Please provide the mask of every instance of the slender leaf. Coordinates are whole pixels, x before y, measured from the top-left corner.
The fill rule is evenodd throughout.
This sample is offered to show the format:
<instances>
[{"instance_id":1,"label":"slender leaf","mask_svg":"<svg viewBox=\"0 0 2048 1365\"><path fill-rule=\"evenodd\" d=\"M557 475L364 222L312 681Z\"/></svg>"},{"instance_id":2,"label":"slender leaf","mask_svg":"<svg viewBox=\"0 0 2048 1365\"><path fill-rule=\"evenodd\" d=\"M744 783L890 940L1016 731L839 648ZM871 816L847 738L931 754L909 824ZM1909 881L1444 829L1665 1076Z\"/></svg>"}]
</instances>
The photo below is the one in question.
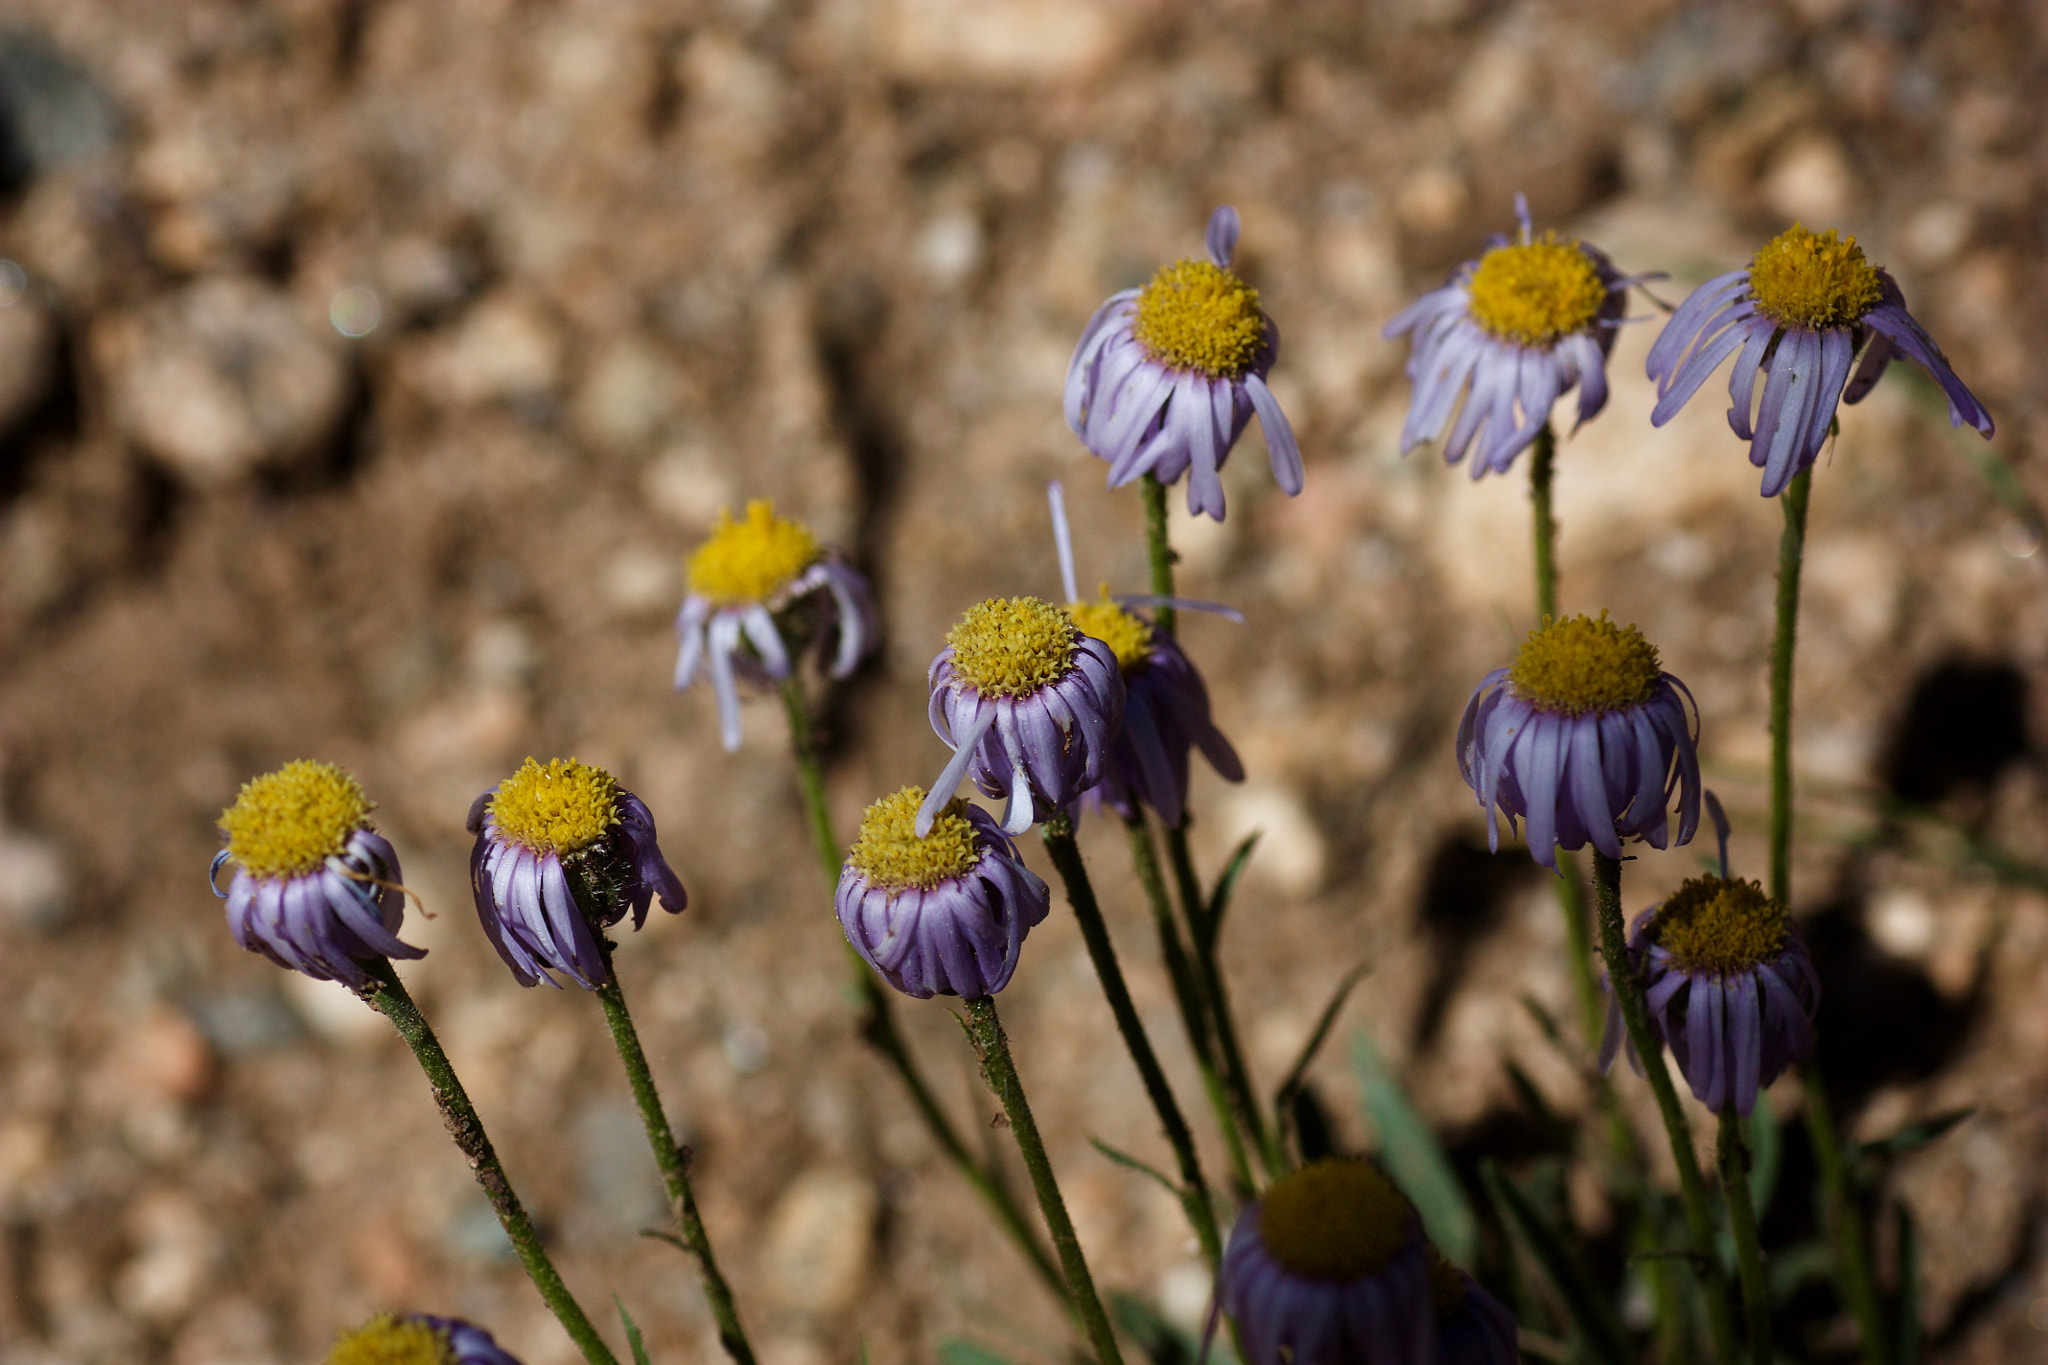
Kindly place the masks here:
<instances>
[{"instance_id":1,"label":"slender leaf","mask_svg":"<svg viewBox=\"0 0 2048 1365\"><path fill-rule=\"evenodd\" d=\"M1761 1098L1747 1123L1747 1137L1751 1158L1749 1180L1756 1219L1761 1221L1768 1212L1775 1194L1782 1165L1782 1126L1766 1099Z\"/></svg>"},{"instance_id":2,"label":"slender leaf","mask_svg":"<svg viewBox=\"0 0 2048 1365\"><path fill-rule=\"evenodd\" d=\"M1237 884L1262 833L1255 830L1239 843L1218 878L1210 897L1204 928L1205 941L1212 946L1218 939L1223 919Z\"/></svg>"},{"instance_id":3,"label":"slender leaf","mask_svg":"<svg viewBox=\"0 0 2048 1365\"><path fill-rule=\"evenodd\" d=\"M614 1294L614 1300L623 1324L627 1339L635 1365L651 1365L640 1330L617 1294Z\"/></svg>"},{"instance_id":4,"label":"slender leaf","mask_svg":"<svg viewBox=\"0 0 2048 1365\"><path fill-rule=\"evenodd\" d=\"M1111 1291L1108 1305L1112 1319L1119 1332L1138 1347L1150 1365L1193 1365L1204 1358L1202 1344L1198 1337L1169 1320L1147 1301L1125 1291ZM1237 1365L1237 1357L1223 1340L1212 1340L1207 1351L1208 1365Z\"/></svg>"},{"instance_id":5,"label":"slender leaf","mask_svg":"<svg viewBox=\"0 0 2048 1365\"><path fill-rule=\"evenodd\" d=\"M1294 1095L1300 1088L1307 1070L1320 1050L1351 991L1357 983L1370 969L1369 964L1361 963L1345 976L1323 1011L1295 1061L1276 1093L1274 1107L1277 1121L1284 1127L1288 1119Z\"/></svg>"},{"instance_id":6,"label":"slender leaf","mask_svg":"<svg viewBox=\"0 0 2048 1365\"><path fill-rule=\"evenodd\" d=\"M1632 1357L1626 1332L1611 1306L1600 1294L1587 1270L1571 1252L1565 1239L1543 1219L1533 1202L1502 1173L1495 1161L1482 1162L1481 1175L1486 1188L1505 1220L1514 1227L1559 1294L1587 1350L1604 1365L1631 1365Z\"/></svg>"},{"instance_id":7,"label":"slender leaf","mask_svg":"<svg viewBox=\"0 0 2048 1365\"><path fill-rule=\"evenodd\" d=\"M1929 1146L1976 1112L1973 1106L1942 1112L1917 1122L1906 1125L1881 1138L1862 1144L1858 1150L1866 1158L1881 1159L1901 1156Z\"/></svg>"},{"instance_id":8,"label":"slender leaf","mask_svg":"<svg viewBox=\"0 0 2048 1365\"><path fill-rule=\"evenodd\" d=\"M1431 1239L1450 1262L1468 1267L1474 1263L1478 1247L1477 1225L1471 1206L1438 1140L1363 1031L1353 1037L1352 1060L1362 1086L1365 1109L1379 1137L1379 1155L1389 1175L1416 1206Z\"/></svg>"},{"instance_id":9,"label":"slender leaf","mask_svg":"<svg viewBox=\"0 0 2048 1365\"><path fill-rule=\"evenodd\" d=\"M1919 1239L1916 1222L1907 1206L1901 1202L1894 1205L1897 1229L1895 1278L1899 1287L1896 1311L1896 1342L1893 1358L1897 1365L1917 1365L1921 1354L1919 1265L1920 1259Z\"/></svg>"},{"instance_id":10,"label":"slender leaf","mask_svg":"<svg viewBox=\"0 0 2048 1365\"><path fill-rule=\"evenodd\" d=\"M1158 1169L1090 1135L1088 1140L1100 1153L1116 1164L1147 1176L1156 1181L1178 1199L1182 1193L1181 1186Z\"/></svg>"},{"instance_id":11,"label":"slender leaf","mask_svg":"<svg viewBox=\"0 0 2048 1365\"><path fill-rule=\"evenodd\" d=\"M1502 1064L1520 1103L1551 1143L1565 1141L1571 1133L1571 1126L1558 1115L1523 1068L1511 1058L1503 1060Z\"/></svg>"},{"instance_id":12,"label":"slender leaf","mask_svg":"<svg viewBox=\"0 0 2048 1365\"><path fill-rule=\"evenodd\" d=\"M938 1355L941 1365L1013 1365L1007 1358L963 1339L955 1338L942 1342L939 1347Z\"/></svg>"},{"instance_id":13,"label":"slender leaf","mask_svg":"<svg viewBox=\"0 0 2048 1365\"><path fill-rule=\"evenodd\" d=\"M1815 1239L1771 1250L1766 1264L1772 1302L1781 1305L1789 1301L1802 1289L1811 1284L1828 1284L1832 1282L1835 1264L1833 1250L1823 1241Z\"/></svg>"}]
</instances>

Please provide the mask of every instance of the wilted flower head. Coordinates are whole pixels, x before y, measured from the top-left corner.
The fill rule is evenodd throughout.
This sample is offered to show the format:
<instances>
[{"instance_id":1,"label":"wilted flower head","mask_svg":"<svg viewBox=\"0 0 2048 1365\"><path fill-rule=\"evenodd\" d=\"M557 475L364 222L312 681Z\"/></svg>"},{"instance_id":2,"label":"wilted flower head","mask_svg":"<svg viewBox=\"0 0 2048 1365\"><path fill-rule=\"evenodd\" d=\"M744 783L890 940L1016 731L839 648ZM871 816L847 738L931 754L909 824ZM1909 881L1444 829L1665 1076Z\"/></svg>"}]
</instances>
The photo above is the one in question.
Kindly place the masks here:
<instances>
[{"instance_id":1,"label":"wilted flower head","mask_svg":"<svg viewBox=\"0 0 2048 1365\"><path fill-rule=\"evenodd\" d=\"M372 829L368 820L374 805L354 778L335 766L300 759L246 783L218 823L227 846L213 860L212 877L230 860L238 866L225 895L228 926L237 943L281 966L362 989L371 983L359 960L377 958L417 959L426 952L399 941L405 898L397 856L390 843Z\"/></svg>"},{"instance_id":2,"label":"wilted flower head","mask_svg":"<svg viewBox=\"0 0 2048 1365\"><path fill-rule=\"evenodd\" d=\"M1469 699L1456 739L1460 771L1489 814L1489 847L1498 848L1497 812L1506 815L1512 835L1517 816L1527 819L1527 842L1536 861L1555 870L1555 851L1592 846L1607 857L1620 858L1623 838L1639 838L1662 850L1669 839L1668 806L1676 793L1680 815L1676 844L1689 843L1697 825L1700 807L1696 711L1685 685L1661 669L1657 650L1634 628L1615 625L1604 614L1597 620L1583 616L1547 621L1522 644L1511 666L1488 673Z\"/></svg>"},{"instance_id":3,"label":"wilted flower head","mask_svg":"<svg viewBox=\"0 0 2048 1365\"><path fill-rule=\"evenodd\" d=\"M1191 748L1199 746L1213 768L1228 781L1242 781L1243 770L1236 752L1211 720L1208 695L1203 680L1175 638L1132 609L1142 603L1216 612L1241 621L1239 613L1212 603L1134 595L1111 597L1104 583L1095 601L1080 600L1061 485L1054 481L1048 488L1068 616L1086 635L1110 646L1126 687L1124 718L1110 745L1101 782L1089 791L1126 819L1135 818L1141 805L1150 805L1168 827L1179 827L1184 816Z\"/></svg>"},{"instance_id":4,"label":"wilted flower head","mask_svg":"<svg viewBox=\"0 0 2048 1365\"><path fill-rule=\"evenodd\" d=\"M1764 470L1761 493L1771 498L1814 462L1828 437L1839 401L1855 404L1872 388L1896 354L1917 362L1941 385L1948 398L1952 425L1970 424L1988 439L1994 430L1991 417L1954 374L1941 350L1906 309L1902 294L1888 271L1870 265L1854 237L1841 238L1833 228L1819 235L1797 223L1758 251L1747 268L1717 276L1696 289L1677 309L1648 353L1647 372L1659 387L1652 423L1661 426L1687 402L1714 369L1733 353L1728 420L1735 436L1750 443L1750 461ZM1760 373L1765 383L1759 400L1754 386Z\"/></svg>"},{"instance_id":5,"label":"wilted flower head","mask_svg":"<svg viewBox=\"0 0 2048 1365\"><path fill-rule=\"evenodd\" d=\"M462 1319L422 1315L380 1314L359 1328L341 1334L327 1358L327 1365L520 1365L519 1361L497 1345L489 1332Z\"/></svg>"},{"instance_id":6,"label":"wilted flower head","mask_svg":"<svg viewBox=\"0 0 2048 1365\"><path fill-rule=\"evenodd\" d=\"M1402 436L1402 451L1442 438L1445 461L1455 465L1476 445L1470 474L1505 473L1548 421L1554 401L1577 385L1579 424L1603 409L1608 393L1604 365L1619 325L1630 280L1617 272L1604 254L1584 242L1559 242L1552 232L1533 237L1525 199L1517 195L1518 240L1495 236L1480 258L1462 263L1446 285L1421 297L1384 326L1384 336L1413 335L1407 371L1413 392Z\"/></svg>"},{"instance_id":7,"label":"wilted flower head","mask_svg":"<svg viewBox=\"0 0 2048 1365\"><path fill-rule=\"evenodd\" d=\"M916 832L924 790L913 785L870 805L841 872L834 905L849 943L895 988L920 1000L939 993L971 998L996 994L1008 984L1016 968L1026 934L1049 914L1049 888L1019 858L1015 846L984 810L957 799L947 803L930 823L928 834Z\"/></svg>"},{"instance_id":8,"label":"wilted flower head","mask_svg":"<svg viewBox=\"0 0 2048 1365\"><path fill-rule=\"evenodd\" d=\"M814 642L830 677L845 678L877 642L878 622L870 588L864 577L834 554L822 548L805 525L776 515L769 500L752 500L742 521L725 510L715 531L687 560L689 591L676 623L680 644L674 687L682 691L708 666L716 698L724 749L736 751L741 741L737 678L768 686L791 676L794 656Z\"/></svg>"},{"instance_id":9,"label":"wilted flower head","mask_svg":"<svg viewBox=\"0 0 2048 1365\"><path fill-rule=\"evenodd\" d=\"M1474 1280L1470 1274L1444 1260L1434 1246L1429 1247L1431 1303L1437 1326L1436 1365L1519 1365L1518 1326L1513 1314Z\"/></svg>"},{"instance_id":10,"label":"wilted flower head","mask_svg":"<svg viewBox=\"0 0 2048 1365\"><path fill-rule=\"evenodd\" d=\"M466 825L477 837L469 863L473 898L483 929L521 985L558 984L546 969L559 970L587 989L597 989L609 969L596 935L632 911L634 929L641 928L656 894L670 913L680 912L688 902L683 886L659 850L651 814L638 797L619 787L608 771L569 759L540 764L530 757L511 777L475 800Z\"/></svg>"},{"instance_id":11,"label":"wilted flower head","mask_svg":"<svg viewBox=\"0 0 2048 1365\"><path fill-rule=\"evenodd\" d=\"M1112 648L1082 633L1065 612L1035 597L987 600L970 609L948 634L948 643L929 668L929 718L937 735L956 750L919 811L918 832L926 834L965 773L988 795L1008 798L1002 828L1013 836L1056 813L1101 779L1109 745L1123 719L1126 691Z\"/></svg>"},{"instance_id":12,"label":"wilted flower head","mask_svg":"<svg viewBox=\"0 0 2048 1365\"><path fill-rule=\"evenodd\" d=\"M1247 1365L1429 1365L1437 1335L1428 1258L1420 1220L1411 1204L1372 1162L1333 1158L1310 1164L1279 1178L1239 1216L1223 1254L1216 1290L1218 1308L1236 1320Z\"/></svg>"},{"instance_id":13,"label":"wilted flower head","mask_svg":"<svg viewBox=\"0 0 2048 1365\"><path fill-rule=\"evenodd\" d=\"M1164 484L1188 474L1189 512L1223 520L1226 506L1219 471L1254 412L1259 416L1276 482L1291 496L1304 486L1300 454L1287 419L1264 381L1277 353L1277 329L1259 306L1258 294L1229 268L1240 230L1236 211L1225 205L1211 214L1206 233L1208 260L1181 260L1162 268L1146 286L1113 294L1089 320L1070 362L1064 398L1066 420L1092 454L1110 463L1109 486L1117 488L1149 472Z\"/></svg>"},{"instance_id":14,"label":"wilted flower head","mask_svg":"<svg viewBox=\"0 0 2048 1365\"><path fill-rule=\"evenodd\" d=\"M1696 1097L1717 1113L1730 1107L1747 1118L1761 1093L1788 1067L1804 1061L1812 1054L1819 985L1807 951L1782 903L1766 895L1759 884L1708 875L1686 881L1670 898L1638 919L1630 935L1630 967L1644 991L1652 1026L1673 1057ZM1612 1004L1600 1054L1603 1068L1611 1064L1622 1040L1617 1006Z\"/></svg>"}]
</instances>

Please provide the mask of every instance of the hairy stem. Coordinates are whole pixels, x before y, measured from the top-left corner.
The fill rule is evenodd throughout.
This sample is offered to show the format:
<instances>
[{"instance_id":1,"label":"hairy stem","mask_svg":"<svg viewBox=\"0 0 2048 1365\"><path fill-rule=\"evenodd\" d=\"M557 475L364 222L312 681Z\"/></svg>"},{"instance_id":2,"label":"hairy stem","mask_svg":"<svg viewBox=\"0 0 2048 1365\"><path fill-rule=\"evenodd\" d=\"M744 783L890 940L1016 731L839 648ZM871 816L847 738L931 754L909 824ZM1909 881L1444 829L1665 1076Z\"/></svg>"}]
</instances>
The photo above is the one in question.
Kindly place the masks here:
<instances>
[{"instance_id":1,"label":"hairy stem","mask_svg":"<svg viewBox=\"0 0 2048 1365\"><path fill-rule=\"evenodd\" d=\"M491 1143L478 1114L437 1039L387 959L363 960L363 965L377 985L367 996L371 1005L391 1020L425 1072L449 1133L464 1154L522 1264L546 1304L561 1323L589 1365L618 1365L615 1358L569 1291L546 1252Z\"/></svg>"},{"instance_id":2,"label":"hairy stem","mask_svg":"<svg viewBox=\"0 0 2048 1365\"><path fill-rule=\"evenodd\" d=\"M1772 1353L1769 1291L1749 1180L1750 1159L1741 1130L1741 1121L1731 1105L1720 1113L1717 1140L1717 1163L1736 1253L1747 1326L1752 1365L1770 1365Z\"/></svg>"},{"instance_id":3,"label":"hairy stem","mask_svg":"<svg viewBox=\"0 0 2048 1365\"><path fill-rule=\"evenodd\" d=\"M1036 1193L1073 1300L1100 1365L1123 1365L1107 1314L1099 1298L1014 1065L1007 1040L992 998L984 996L967 1000L964 1025L979 1059L986 1084L1003 1107Z\"/></svg>"},{"instance_id":4,"label":"hairy stem","mask_svg":"<svg viewBox=\"0 0 2048 1365\"><path fill-rule=\"evenodd\" d=\"M1042 826L1043 841L1063 883L1112 1012L1174 1153L1179 1167L1181 1202L1211 1267L1220 1259L1220 1242L1212 1204L1190 1132L1134 1006L1067 814L1061 813Z\"/></svg>"},{"instance_id":5,"label":"hairy stem","mask_svg":"<svg viewBox=\"0 0 2048 1365\"><path fill-rule=\"evenodd\" d=\"M1726 1285L1715 1242L1714 1222L1692 1136L1665 1061L1661 1044L1652 1030L1641 984L1630 968L1620 894L1620 861L1594 853L1596 900L1602 953L1629 1038L1641 1062L1659 1108L1680 1179L1682 1201L1703 1288L1716 1359L1723 1365L1735 1365L1736 1349Z\"/></svg>"}]
</instances>

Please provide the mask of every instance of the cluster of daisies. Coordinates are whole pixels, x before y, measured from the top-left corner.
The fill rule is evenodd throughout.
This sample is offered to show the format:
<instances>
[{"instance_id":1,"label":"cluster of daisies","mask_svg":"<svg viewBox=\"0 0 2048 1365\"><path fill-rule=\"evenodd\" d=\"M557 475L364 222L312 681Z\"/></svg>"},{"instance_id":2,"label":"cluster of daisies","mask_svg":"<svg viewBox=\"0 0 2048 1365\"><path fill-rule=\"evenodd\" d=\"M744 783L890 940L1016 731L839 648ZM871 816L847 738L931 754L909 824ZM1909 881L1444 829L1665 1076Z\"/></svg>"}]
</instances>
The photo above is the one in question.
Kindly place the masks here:
<instances>
[{"instance_id":1,"label":"cluster of daisies","mask_svg":"<svg viewBox=\"0 0 2048 1365\"><path fill-rule=\"evenodd\" d=\"M1095 805L1182 826L1194 750L1229 781L1243 776L1192 661L1148 610L1205 605L1143 595L1082 597L1058 485L1051 492L1065 603L1024 596L983 600L961 615L928 668L929 723L952 753L928 789L911 786L873 802L845 859L834 902L847 941L892 987L914 998L992 996L1014 978L1027 932L1048 916L1049 892L1013 842L1033 826ZM1660 849L1692 839L1701 813L1697 709L1646 639L1602 616L1546 620L1474 690L1456 734L1456 758L1499 840L1500 819L1552 870L1562 849L1620 857L1628 839ZM1429 1246L1412 1205L1372 1162L1329 1159L1281 1175L1242 1210L1222 1255L1215 1294L1252 1365L1506 1365L1517 1358L1513 1316ZM1928 369L1949 396L1951 420L1990 435L1992 421L1854 239L1795 226L1679 304L1648 356L1661 425L1732 357L1729 421L1773 497L1821 453L1839 402L1856 403L1898 356ZM1223 464L1255 415L1282 490L1302 490L1301 453L1267 380L1279 333L1233 265L1239 218L1225 207L1209 219L1205 258L1181 260L1105 302L1084 327L1064 387L1066 421L1116 487L1144 478L1185 486L1190 513L1224 518ZM1634 277L1589 245L1537 234L1518 203L1519 228L1387 324L1387 336L1409 338L1413 399L1401 443L1440 442L1447 461L1501 474L1547 430L1554 404L1575 389L1581 424L1607 403L1606 364ZM565 978L595 991L612 979L606 929L687 902L645 804L597 766L529 759L470 809L472 898L484 933L522 986ZM249 782L220 820L225 846L214 864L235 941L284 967L371 992L379 962L423 955L399 938L407 898L396 850L371 824L372 802L353 778L328 764L300 760ZM1763 1086L1811 1052L1818 983L1786 908L1722 866L1640 917L1628 941L1630 982L1695 1095L1714 1110L1749 1114ZM759 500L722 519L688 561L675 687L708 675L725 748L741 744L741 688L791 687L806 655L831 679L847 678L876 647L880 622L868 580L803 526ZM482 1330L449 1318L381 1318L342 1341L331 1359L513 1362ZM967 778L1001 814L955 794ZM1612 1062L1622 1038L1611 1026L1600 1059Z\"/></svg>"}]
</instances>

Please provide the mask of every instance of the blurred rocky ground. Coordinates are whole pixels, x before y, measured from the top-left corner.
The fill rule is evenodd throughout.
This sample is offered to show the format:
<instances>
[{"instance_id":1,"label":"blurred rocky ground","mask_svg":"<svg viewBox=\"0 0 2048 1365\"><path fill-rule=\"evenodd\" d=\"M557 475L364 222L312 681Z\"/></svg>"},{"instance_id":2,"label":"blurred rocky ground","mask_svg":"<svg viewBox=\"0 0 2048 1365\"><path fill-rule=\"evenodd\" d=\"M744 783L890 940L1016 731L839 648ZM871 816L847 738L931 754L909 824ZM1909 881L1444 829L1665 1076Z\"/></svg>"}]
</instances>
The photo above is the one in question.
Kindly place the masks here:
<instances>
[{"instance_id":1,"label":"blurred rocky ground","mask_svg":"<svg viewBox=\"0 0 2048 1365\"><path fill-rule=\"evenodd\" d=\"M846 548L877 579L888 643L831 705L831 793L843 831L873 796L936 772L922 677L949 621L978 596L1056 588L1043 485L1067 480L1085 581L1144 583L1139 511L1065 431L1057 400L1069 347L1100 298L1197 247L1212 205L1238 206L1244 269L1285 337L1273 380L1307 454L1304 496L1274 493L1256 433L1228 466L1229 521L1176 526L1186 592L1236 603L1250 623L1192 620L1187 633L1251 778L1198 786L1197 852L1211 871L1244 830L1266 831L1226 944L1254 1068L1273 1084L1350 966L1373 967L1312 1083L1341 1144L1370 1142L1344 1037L1365 1028L1464 1162L1529 1156L1504 1056L1567 1112L1584 1102L1577 1071L1532 1025L1522 997L1569 1012L1556 911L1519 853L1492 860L1449 748L1464 692L1531 623L1526 488L1396 451L1406 386L1383 320L1512 222L1513 195L1676 297L1796 219L1857 233L1998 419L1990 450L1950 432L1930 388L1895 368L1817 471L1800 676L1798 901L1828 982L1822 1029L1846 1122L1864 1138L1958 1105L1976 1115L1890 1178L1921 1229L1925 1324L1941 1361L2035 1360L2048 1344L2048 897L1984 853L2048 863L2040 704L2048 647L2038 503L2046 498L2048 12L2024 0L1555 1L624 0L608 3L14 0L0 12L0 1257L0 1356L25 1364L271 1365L319 1358L335 1331L385 1307L473 1316L534 1365L572 1358L510 1257L403 1048L346 992L284 975L230 943L203 880L218 814L245 777L308 754L359 774L431 915L408 933L433 953L408 971L586 1304L618 1289L664 1361L717 1359L708 1313L673 1249L637 1236L661 1204L590 1000L516 986L469 923L462 817L526 753L601 761L649 801L693 904L625 942L621 956L716 1237L768 1365L920 1361L963 1334L1021 1361L1057 1359L1061 1323L852 1035L839 936L805 848L778 709L752 704L740 754L719 751L708 696L669 690L681 558L725 504L767 495ZM1640 622L1700 700L1711 779L1734 812L1738 868L1761 871L1766 644L1779 519L1721 419L1715 384L1669 428L1649 429L1648 319L1618 343L1610 409L1560 451L1564 603ZM1207 1285L1170 1199L1089 1149L1088 1136L1164 1161L1068 916L1033 935L1005 1012L1097 1273L1193 1325ZM1192 1101L1197 1093L1119 843L1089 838L1142 1010ZM992 1116L942 1004L902 1010L927 1066L971 1132ZM1698 867L1689 849L1635 863L1635 903ZM1889 797L1940 817L1881 817Z\"/></svg>"}]
</instances>

